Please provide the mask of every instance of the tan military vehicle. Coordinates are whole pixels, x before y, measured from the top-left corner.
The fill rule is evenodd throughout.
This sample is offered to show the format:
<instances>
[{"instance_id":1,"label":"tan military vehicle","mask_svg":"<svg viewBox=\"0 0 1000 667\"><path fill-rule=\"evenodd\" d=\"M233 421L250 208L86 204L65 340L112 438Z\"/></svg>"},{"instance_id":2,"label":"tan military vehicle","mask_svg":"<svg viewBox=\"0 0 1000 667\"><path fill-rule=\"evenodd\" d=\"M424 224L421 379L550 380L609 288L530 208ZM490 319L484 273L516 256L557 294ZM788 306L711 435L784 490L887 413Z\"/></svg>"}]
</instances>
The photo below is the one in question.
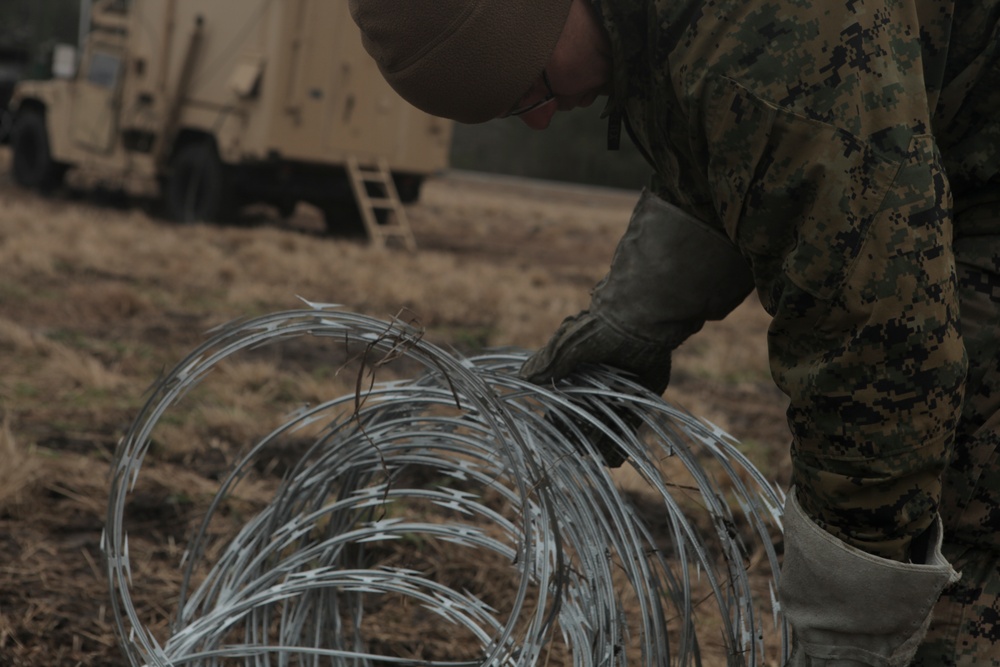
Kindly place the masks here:
<instances>
[{"instance_id":1,"label":"tan military vehicle","mask_svg":"<svg viewBox=\"0 0 1000 667\"><path fill-rule=\"evenodd\" d=\"M264 202L289 213L300 200L321 208L331 226L358 223L358 213L391 206L385 199L416 201L424 177L447 167L452 125L411 108L387 86L364 49L349 13L347 0L95 0L90 16L90 30L76 76L70 80L26 81L17 85L10 104L15 119L11 137L14 179L24 187L44 189L57 185L71 168L85 181L162 198L169 216L180 221L224 219L242 205Z\"/></svg>"}]
</instances>

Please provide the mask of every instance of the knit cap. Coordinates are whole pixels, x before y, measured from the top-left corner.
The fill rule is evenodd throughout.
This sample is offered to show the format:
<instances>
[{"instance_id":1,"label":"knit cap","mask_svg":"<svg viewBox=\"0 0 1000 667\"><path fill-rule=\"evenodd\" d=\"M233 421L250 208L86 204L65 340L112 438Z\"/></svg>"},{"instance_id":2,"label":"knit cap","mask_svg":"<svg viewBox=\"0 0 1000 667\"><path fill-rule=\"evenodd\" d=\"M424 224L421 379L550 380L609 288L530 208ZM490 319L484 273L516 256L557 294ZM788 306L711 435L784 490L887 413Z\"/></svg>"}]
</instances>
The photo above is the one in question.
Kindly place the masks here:
<instances>
[{"instance_id":1,"label":"knit cap","mask_svg":"<svg viewBox=\"0 0 1000 667\"><path fill-rule=\"evenodd\" d=\"M408 102L427 113L465 123L481 123L500 116L510 110L535 82L547 63L564 27L572 0L349 0L351 14L361 31L363 45L376 62L387 82Z\"/></svg>"}]
</instances>

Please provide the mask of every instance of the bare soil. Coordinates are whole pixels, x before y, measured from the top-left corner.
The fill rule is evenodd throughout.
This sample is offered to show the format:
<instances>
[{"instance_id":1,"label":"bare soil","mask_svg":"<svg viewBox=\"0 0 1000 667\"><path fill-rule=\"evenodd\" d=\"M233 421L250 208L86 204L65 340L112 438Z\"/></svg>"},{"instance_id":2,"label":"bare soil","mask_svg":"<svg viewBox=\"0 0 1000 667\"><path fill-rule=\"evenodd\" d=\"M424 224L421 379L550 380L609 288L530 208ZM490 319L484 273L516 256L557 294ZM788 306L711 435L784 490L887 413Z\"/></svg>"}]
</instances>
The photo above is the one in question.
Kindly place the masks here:
<instances>
[{"instance_id":1,"label":"bare soil","mask_svg":"<svg viewBox=\"0 0 1000 667\"><path fill-rule=\"evenodd\" d=\"M44 196L18 189L8 178L9 154L0 150L0 369L0 499L0 664L13 666L126 665L114 635L100 542L106 514L108 469L116 444L138 411L150 384L205 338L206 330L233 319L299 307L301 299L340 304L349 310L386 319L398 315L422 325L429 340L468 354L505 345L532 349L542 345L563 318L587 306L589 290L604 274L638 193L457 173L429 180L421 200L408 210L420 250L376 249L363 240L328 235L317 212L303 205L286 221L267 209L249 212L239 224L180 226L152 217L142 203L63 190ZM770 382L765 346L768 317L752 297L723 322L711 323L676 353L673 377L666 398L734 434L764 473L781 483L787 478L785 400ZM236 410L206 416L197 428L178 425L177 445L163 454L164 469L138 492L154 539L162 540L164 552L177 548L166 526L185 510L177 490L213 485L226 465L225 443L254 432L279 374L294 373L296 391L306 397L340 395L350 387L316 370L322 360L304 356L291 360L296 368L244 368ZM162 572L162 591L177 583L173 572Z\"/></svg>"}]
</instances>

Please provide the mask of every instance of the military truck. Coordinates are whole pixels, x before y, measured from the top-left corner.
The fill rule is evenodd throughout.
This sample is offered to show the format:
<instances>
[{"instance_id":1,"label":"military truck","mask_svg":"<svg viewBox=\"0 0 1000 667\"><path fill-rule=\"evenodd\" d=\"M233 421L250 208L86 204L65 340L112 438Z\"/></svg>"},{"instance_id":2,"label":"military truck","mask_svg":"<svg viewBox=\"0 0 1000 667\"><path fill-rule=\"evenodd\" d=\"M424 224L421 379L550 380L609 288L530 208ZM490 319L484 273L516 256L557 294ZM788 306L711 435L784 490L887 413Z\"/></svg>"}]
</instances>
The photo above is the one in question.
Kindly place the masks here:
<instances>
[{"instance_id":1,"label":"military truck","mask_svg":"<svg viewBox=\"0 0 1000 667\"><path fill-rule=\"evenodd\" d=\"M424 178L447 167L452 125L412 108L389 88L364 50L344 0L93 0L87 35L74 79L19 82L9 105L14 115L11 138L13 176L20 185L45 191L59 184L71 169L85 182L162 199L168 216L179 221L224 220L245 204L267 203L287 214L301 201L322 209L330 227L358 223L358 198L364 210L377 206L379 185L386 185L403 204L417 200Z\"/></svg>"}]
</instances>

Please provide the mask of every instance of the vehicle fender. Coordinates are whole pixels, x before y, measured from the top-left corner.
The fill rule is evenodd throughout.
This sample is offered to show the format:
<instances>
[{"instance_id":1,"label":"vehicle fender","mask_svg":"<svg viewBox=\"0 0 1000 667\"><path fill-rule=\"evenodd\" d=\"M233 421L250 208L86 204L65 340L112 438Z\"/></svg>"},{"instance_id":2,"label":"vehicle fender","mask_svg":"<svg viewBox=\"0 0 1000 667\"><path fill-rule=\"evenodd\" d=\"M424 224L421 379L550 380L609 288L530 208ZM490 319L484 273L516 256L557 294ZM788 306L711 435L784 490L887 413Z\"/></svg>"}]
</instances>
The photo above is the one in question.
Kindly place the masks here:
<instances>
[{"instance_id":1,"label":"vehicle fender","mask_svg":"<svg viewBox=\"0 0 1000 667\"><path fill-rule=\"evenodd\" d=\"M27 80L18 83L15 87L9 107L15 118L20 113L35 109L44 114L48 131L50 151L54 160L68 164L74 163L70 138L70 125L72 117L72 81L56 80L37 81Z\"/></svg>"}]
</instances>

